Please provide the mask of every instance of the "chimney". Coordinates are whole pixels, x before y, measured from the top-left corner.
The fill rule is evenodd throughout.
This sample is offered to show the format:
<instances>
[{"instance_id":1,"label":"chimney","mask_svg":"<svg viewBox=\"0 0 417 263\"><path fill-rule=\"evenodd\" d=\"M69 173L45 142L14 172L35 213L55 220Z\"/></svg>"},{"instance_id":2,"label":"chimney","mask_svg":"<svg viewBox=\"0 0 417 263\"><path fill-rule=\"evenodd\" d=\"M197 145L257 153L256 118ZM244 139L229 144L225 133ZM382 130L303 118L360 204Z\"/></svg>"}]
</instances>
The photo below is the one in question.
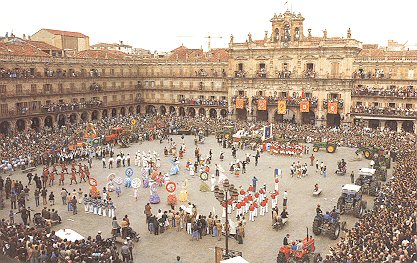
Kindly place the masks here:
<instances>
[{"instance_id":1,"label":"chimney","mask_svg":"<svg viewBox=\"0 0 417 263\"><path fill-rule=\"evenodd\" d=\"M123 45L123 41L120 41L120 45Z\"/></svg>"},{"instance_id":2,"label":"chimney","mask_svg":"<svg viewBox=\"0 0 417 263\"><path fill-rule=\"evenodd\" d=\"M27 35L23 34L23 40L26 40L26 36Z\"/></svg>"}]
</instances>

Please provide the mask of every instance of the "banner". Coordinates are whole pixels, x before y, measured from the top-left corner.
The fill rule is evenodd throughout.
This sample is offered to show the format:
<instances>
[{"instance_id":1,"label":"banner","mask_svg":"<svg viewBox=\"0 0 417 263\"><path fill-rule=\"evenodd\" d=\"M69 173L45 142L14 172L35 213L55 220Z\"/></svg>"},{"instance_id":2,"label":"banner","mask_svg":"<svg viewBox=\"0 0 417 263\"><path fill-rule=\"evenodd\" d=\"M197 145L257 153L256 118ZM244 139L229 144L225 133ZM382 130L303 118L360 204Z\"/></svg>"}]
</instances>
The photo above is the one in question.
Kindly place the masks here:
<instances>
[{"instance_id":1,"label":"banner","mask_svg":"<svg viewBox=\"0 0 417 263\"><path fill-rule=\"evenodd\" d=\"M309 111L309 101L300 101L300 112L301 112L304 113L302 112L308 113Z\"/></svg>"},{"instance_id":2,"label":"banner","mask_svg":"<svg viewBox=\"0 0 417 263\"><path fill-rule=\"evenodd\" d=\"M236 109L243 109L244 107L244 99L242 98L238 98L237 97L236 102L235 106L236 104Z\"/></svg>"},{"instance_id":3,"label":"banner","mask_svg":"<svg viewBox=\"0 0 417 263\"><path fill-rule=\"evenodd\" d=\"M328 106L327 113L330 114L337 114L338 112L338 102L328 102Z\"/></svg>"},{"instance_id":4,"label":"banner","mask_svg":"<svg viewBox=\"0 0 417 263\"><path fill-rule=\"evenodd\" d=\"M278 101L278 114L284 114L282 115L286 114L286 101L284 100L280 101Z\"/></svg>"},{"instance_id":5,"label":"banner","mask_svg":"<svg viewBox=\"0 0 417 263\"><path fill-rule=\"evenodd\" d=\"M259 99L258 102L258 110L267 110L267 100L265 99Z\"/></svg>"}]
</instances>

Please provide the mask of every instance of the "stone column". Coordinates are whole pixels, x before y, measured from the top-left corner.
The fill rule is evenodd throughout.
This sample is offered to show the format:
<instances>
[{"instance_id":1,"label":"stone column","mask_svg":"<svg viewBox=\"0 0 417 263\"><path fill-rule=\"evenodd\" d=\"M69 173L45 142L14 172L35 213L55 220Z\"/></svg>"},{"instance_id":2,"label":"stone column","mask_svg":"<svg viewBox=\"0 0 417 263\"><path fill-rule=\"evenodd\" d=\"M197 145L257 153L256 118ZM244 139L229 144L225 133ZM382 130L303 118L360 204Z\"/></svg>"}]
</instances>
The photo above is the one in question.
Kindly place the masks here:
<instances>
[{"instance_id":1,"label":"stone column","mask_svg":"<svg viewBox=\"0 0 417 263\"><path fill-rule=\"evenodd\" d=\"M403 121L397 121L397 132L401 132L402 131L402 127Z\"/></svg>"},{"instance_id":2,"label":"stone column","mask_svg":"<svg viewBox=\"0 0 417 263\"><path fill-rule=\"evenodd\" d=\"M380 120L380 127L381 131L384 130L386 122L386 120Z\"/></svg>"}]
</instances>

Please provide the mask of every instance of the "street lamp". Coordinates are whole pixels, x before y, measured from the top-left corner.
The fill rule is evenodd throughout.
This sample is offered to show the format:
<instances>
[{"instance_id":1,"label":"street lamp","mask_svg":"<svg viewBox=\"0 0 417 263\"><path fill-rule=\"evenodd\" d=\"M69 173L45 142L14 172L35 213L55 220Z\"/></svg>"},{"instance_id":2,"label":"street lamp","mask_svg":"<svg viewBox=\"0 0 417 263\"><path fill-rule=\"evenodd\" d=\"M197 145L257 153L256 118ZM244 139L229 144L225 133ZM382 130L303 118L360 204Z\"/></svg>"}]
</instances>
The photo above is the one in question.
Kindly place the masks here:
<instances>
[{"instance_id":1,"label":"street lamp","mask_svg":"<svg viewBox=\"0 0 417 263\"><path fill-rule=\"evenodd\" d=\"M223 206L225 206L226 212L225 233L225 254L228 259L229 252L228 245L229 230L228 213L228 203L231 199L232 200L238 196L238 191L234 186L234 185L230 183L228 179L225 179L220 186L222 186L222 190L217 184L214 188L214 194L216 198L220 203Z\"/></svg>"}]
</instances>

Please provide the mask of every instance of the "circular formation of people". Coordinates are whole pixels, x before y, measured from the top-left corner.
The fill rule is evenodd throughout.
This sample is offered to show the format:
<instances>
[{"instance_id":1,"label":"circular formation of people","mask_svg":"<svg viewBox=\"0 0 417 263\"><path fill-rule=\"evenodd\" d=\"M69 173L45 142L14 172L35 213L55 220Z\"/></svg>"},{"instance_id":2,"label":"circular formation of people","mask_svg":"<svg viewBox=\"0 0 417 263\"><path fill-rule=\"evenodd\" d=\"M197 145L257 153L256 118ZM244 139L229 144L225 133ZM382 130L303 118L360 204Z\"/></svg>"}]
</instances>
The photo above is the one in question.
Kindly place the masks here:
<instances>
[{"instance_id":1,"label":"circular formation of people","mask_svg":"<svg viewBox=\"0 0 417 263\"><path fill-rule=\"evenodd\" d=\"M135 253L135 246L145 246L144 242L152 242L152 236L170 232L182 232L194 242L208 235L218 241L235 239L236 247L222 250L223 259L245 254L238 251L248 233L246 227L256 221L258 231L278 230L284 234L283 242L275 245L274 257L267 262L307 261L314 262L417 262L417 232L416 227L417 205L417 155L415 134L382 130L371 130L357 126L334 128L286 123L273 124L235 120L224 118L214 119L202 117L190 118L154 115L129 115L63 127L28 130L0 136L0 213L4 217L0 222L0 246L5 259L29 262L148 262ZM319 182L311 185L311 202L305 203L301 210L316 210L306 236L295 237L286 231L290 216L291 198L296 198L298 193L289 191L281 185L288 180L301 180L312 175L324 178L329 176L328 162L318 159L318 150L330 156L338 147L356 148L357 160L369 160L369 167L363 167L357 174L348 172L349 156L342 156L337 164L336 174L348 177L351 183L342 185L340 197L330 201L333 207L324 212L318 201L324 193ZM107 218L110 226L84 237L72 229L59 227L80 216L96 220ZM274 176L264 177L264 171L257 168L266 155L278 155L289 160L289 174L285 174L283 167L272 168ZM133 226L138 207L134 202L142 198L144 192L149 193L143 209L147 232L139 233ZM211 208L212 203L192 203L189 189L196 186L196 180L202 196L206 191L222 209ZM131 204L122 204L132 210L132 215L121 214L117 199L125 194L133 196ZM316 251L315 246L320 247L318 235L329 236L333 241L329 251ZM343 213L357 218L351 226L342 220ZM268 213L272 219L271 226L261 226L262 219ZM216 147L206 146L209 136L215 137ZM166 262L185 262L182 254ZM263 241L251 246L262 253ZM148 145L153 141L161 145L162 151ZM361 195L374 196L371 204ZM176 247L165 248L175 254ZM223 247L222 241L215 246Z\"/></svg>"}]
</instances>

